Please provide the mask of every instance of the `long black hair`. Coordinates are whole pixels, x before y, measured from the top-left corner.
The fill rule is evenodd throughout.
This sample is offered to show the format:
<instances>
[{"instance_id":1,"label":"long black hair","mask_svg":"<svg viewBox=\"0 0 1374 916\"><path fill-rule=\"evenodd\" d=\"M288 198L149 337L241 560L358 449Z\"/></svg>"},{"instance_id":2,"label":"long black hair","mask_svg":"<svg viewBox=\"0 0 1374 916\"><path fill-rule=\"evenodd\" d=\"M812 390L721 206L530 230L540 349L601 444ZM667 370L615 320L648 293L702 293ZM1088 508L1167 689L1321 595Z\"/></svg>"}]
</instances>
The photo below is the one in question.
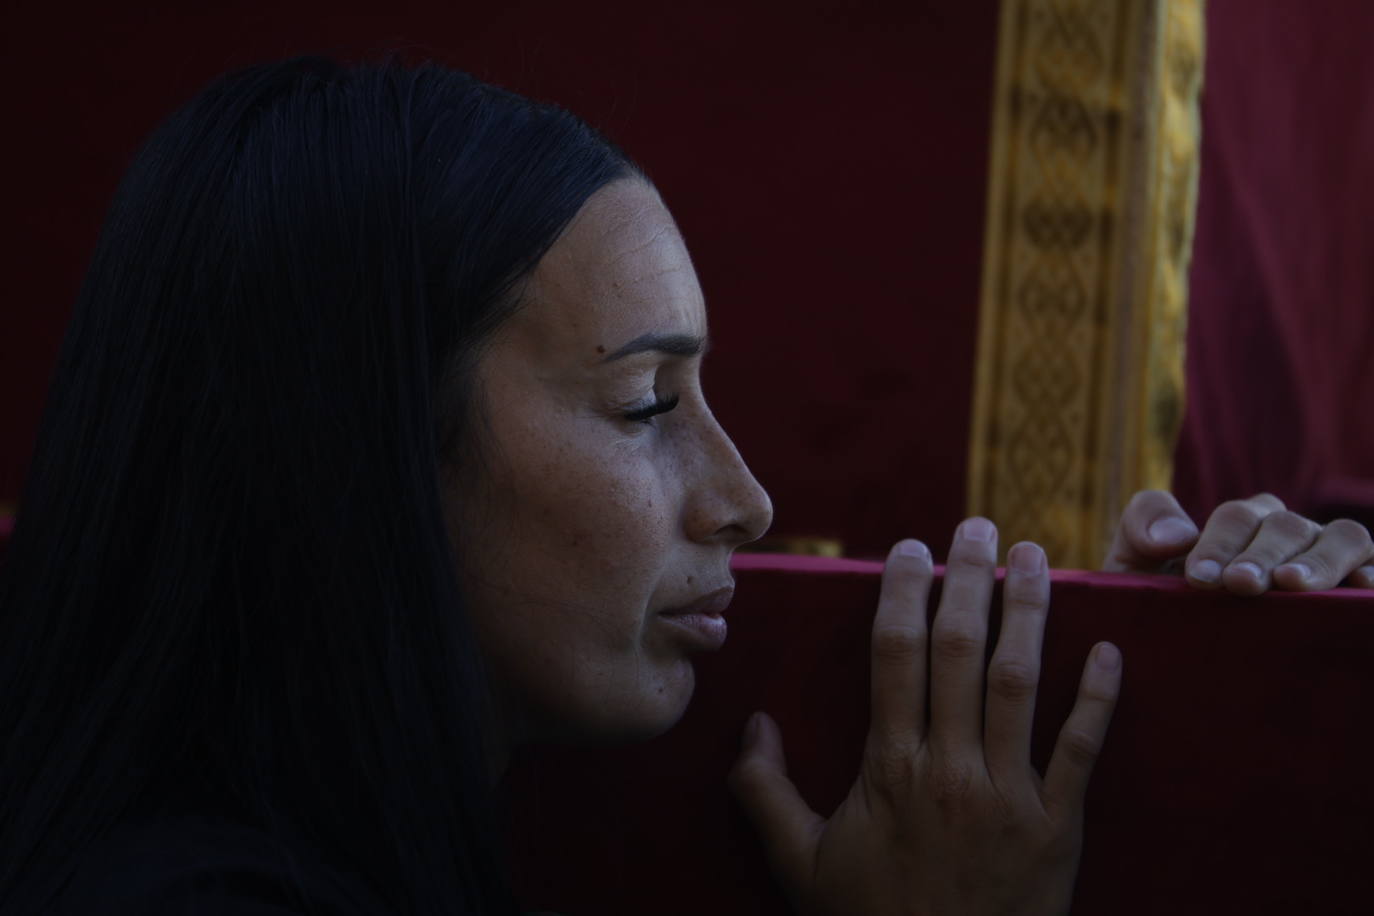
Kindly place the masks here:
<instances>
[{"instance_id":1,"label":"long black hair","mask_svg":"<svg viewBox=\"0 0 1374 916\"><path fill-rule=\"evenodd\" d=\"M124 816L158 805L170 786L194 786L273 835L290 823L406 913L504 912L514 905L502 881L483 741L484 685L441 508L441 465L462 455L473 437L466 371L485 338L518 304L519 284L590 195L609 182L639 173L614 146L566 111L521 98L435 64L344 64L313 56L251 67L220 78L164 123L143 146L115 195L61 349L0 583L0 910L16 916L59 891L63 865ZM53 874L52 886L20 888L34 874Z\"/></svg>"}]
</instances>

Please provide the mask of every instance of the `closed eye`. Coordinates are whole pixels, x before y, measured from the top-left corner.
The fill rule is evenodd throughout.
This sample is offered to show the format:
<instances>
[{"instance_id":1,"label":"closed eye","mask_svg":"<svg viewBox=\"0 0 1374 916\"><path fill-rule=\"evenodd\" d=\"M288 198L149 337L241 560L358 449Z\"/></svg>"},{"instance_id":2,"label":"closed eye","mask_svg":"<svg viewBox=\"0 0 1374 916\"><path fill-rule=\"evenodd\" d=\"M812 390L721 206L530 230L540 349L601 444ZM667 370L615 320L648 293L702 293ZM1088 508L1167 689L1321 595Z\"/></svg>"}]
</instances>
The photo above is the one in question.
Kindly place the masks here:
<instances>
[{"instance_id":1,"label":"closed eye","mask_svg":"<svg viewBox=\"0 0 1374 916\"><path fill-rule=\"evenodd\" d=\"M644 407L625 414L625 420L649 424L652 417L671 411L679 404L679 395L674 395L665 399L660 399Z\"/></svg>"}]
</instances>

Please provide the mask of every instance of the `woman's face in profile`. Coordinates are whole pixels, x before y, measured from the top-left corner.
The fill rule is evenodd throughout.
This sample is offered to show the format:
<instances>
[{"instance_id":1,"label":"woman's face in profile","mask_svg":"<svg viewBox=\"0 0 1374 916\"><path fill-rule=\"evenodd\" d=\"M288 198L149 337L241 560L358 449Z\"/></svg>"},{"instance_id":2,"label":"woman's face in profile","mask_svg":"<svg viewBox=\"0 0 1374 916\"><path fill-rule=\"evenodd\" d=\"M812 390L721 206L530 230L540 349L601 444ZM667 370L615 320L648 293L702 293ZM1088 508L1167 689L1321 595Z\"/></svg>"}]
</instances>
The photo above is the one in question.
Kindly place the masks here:
<instances>
[{"instance_id":1,"label":"woman's face in profile","mask_svg":"<svg viewBox=\"0 0 1374 916\"><path fill-rule=\"evenodd\" d=\"M699 369L708 329L702 295L682 238L654 189L639 180L621 180L594 194L528 278L520 308L492 337L475 370L480 460L447 492L446 513L460 544L460 571L498 705L498 736L509 746L533 739L647 737L669 728L684 711L694 685L690 655L719 647L723 620L674 613L697 601L726 601L733 582L728 562L735 547L760 537L771 522L771 503L704 402Z\"/></svg>"}]
</instances>

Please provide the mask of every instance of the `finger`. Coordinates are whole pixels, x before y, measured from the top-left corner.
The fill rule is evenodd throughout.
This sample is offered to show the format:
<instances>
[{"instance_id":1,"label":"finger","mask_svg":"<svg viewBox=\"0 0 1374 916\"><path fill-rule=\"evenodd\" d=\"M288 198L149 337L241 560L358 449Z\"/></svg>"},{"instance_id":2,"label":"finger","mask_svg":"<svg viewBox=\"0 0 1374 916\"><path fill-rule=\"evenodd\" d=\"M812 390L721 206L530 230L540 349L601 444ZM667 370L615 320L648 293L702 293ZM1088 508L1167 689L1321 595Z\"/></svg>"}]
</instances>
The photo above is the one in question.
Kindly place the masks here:
<instances>
[{"instance_id":1,"label":"finger","mask_svg":"<svg viewBox=\"0 0 1374 916\"><path fill-rule=\"evenodd\" d=\"M1022 541L1009 550L1007 572L1003 593L1003 612L998 640L987 674L987 696L985 714L984 742L988 768L994 779L1006 783L1027 773L1030 760L1030 742L1036 695L1040 674L1042 640L1048 606L1050 588L1045 554L1036 544Z\"/></svg>"},{"instance_id":2,"label":"finger","mask_svg":"<svg viewBox=\"0 0 1374 916\"><path fill-rule=\"evenodd\" d=\"M1224 503L1214 511L1206 523L1197 544L1187 558L1185 565L1185 575L1191 584L1205 588L1221 588L1221 573L1250 543L1264 518L1273 512L1286 509L1282 502L1270 494L1264 493L1246 500L1235 500Z\"/></svg>"},{"instance_id":3,"label":"finger","mask_svg":"<svg viewBox=\"0 0 1374 916\"><path fill-rule=\"evenodd\" d=\"M1182 555L1193 546L1199 535L1198 529L1172 494L1158 490L1147 490L1136 493L1126 507L1103 566L1103 570L1119 572L1158 570L1163 560Z\"/></svg>"},{"instance_id":4,"label":"finger","mask_svg":"<svg viewBox=\"0 0 1374 916\"><path fill-rule=\"evenodd\" d=\"M1273 570L1273 582L1280 588L1290 590L1321 590L1335 588L1349 576L1352 584L1358 587L1371 587L1358 584L1364 576L1358 574L1364 564L1374 561L1374 543L1368 529L1353 520L1338 519L1319 529L1320 533L1310 548L1289 558Z\"/></svg>"},{"instance_id":5,"label":"finger","mask_svg":"<svg viewBox=\"0 0 1374 916\"><path fill-rule=\"evenodd\" d=\"M926 692L928 652L927 601L933 578L931 552L920 541L904 540L893 546L884 568L878 606L873 625L871 647L871 729L875 737L885 741L919 742L924 736L926 713Z\"/></svg>"},{"instance_id":6,"label":"finger","mask_svg":"<svg viewBox=\"0 0 1374 916\"><path fill-rule=\"evenodd\" d=\"M1374 589L1374 565L1367 565L1360 568L1351 574L1346 583L1352 587L1366 589Z\"/></svg>"},{"instance_id":7,"label":"finger","mask_svg":"<svg viewBox=\"0 0 1374 916\"><path fill-rule=\"evenodd\" d=\"M1322 531L1322 526L1299 514L1285 509L1268 514L1262 520L1251 542L1222 570L1221 582L1227 590L1240 594L1256 595L1270 588L1271 575L1275 567L1311 548ZM1357 560L1337 578L1330 587L1358 564Z\"/></svg>"},{"instance_id":8,"label":"finger","mask_svg":"<svg viewBox=\"0 0 1374 916\"><path fill-rule=\"evenodd\" d=\"M1077 816L1081 811L1087 784L1103 743L1120 691L1122 661L1120 651L1110 643L1099 643L1090 654L1081 679L1076 702L1059 734L1045 777L1043 795L1046 811L1057 821Z\"/></svg>"},{"instance_id":9,"label":"finger","mask_svg":"<svg viewBox=\"0 0 1374 916\"><path fill-rule=\"evenodd\" d=\"M930 717L929 738L934 748L949 754L980 745L982 732L983 690L987 620L996 569L997 532L990 520L974 517L963 522L956 533L947 562L940 604L931 629Z\"/></svg>"},{"instance_id":10,"label":"finger","mask_svg":"<svg viewBox=\"0 0 1374 916\"><path fill-rule=\"evenodd\" d=\"M824 821L804 801L787 775L781 733L775 722L763 712L757 712L746 726L741 753L728 777L729 786L761 838L764 848L781 883L790 890L798 888L804 883Z\"/></svg>"}]
</instances>

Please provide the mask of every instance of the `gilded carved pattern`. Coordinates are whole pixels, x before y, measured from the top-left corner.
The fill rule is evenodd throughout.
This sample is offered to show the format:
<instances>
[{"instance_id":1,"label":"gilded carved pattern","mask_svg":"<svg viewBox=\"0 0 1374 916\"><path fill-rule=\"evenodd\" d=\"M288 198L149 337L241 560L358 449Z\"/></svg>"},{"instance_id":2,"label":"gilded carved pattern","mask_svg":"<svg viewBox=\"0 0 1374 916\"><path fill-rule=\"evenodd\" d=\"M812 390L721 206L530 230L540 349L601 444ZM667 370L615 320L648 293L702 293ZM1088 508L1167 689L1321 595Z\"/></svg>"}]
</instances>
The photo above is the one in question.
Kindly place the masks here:
<instances>
[{"instance_id":1,"label":"gilded carved pattern","mask_svg":"<svg viewBox=\"0 0 1374 916\"><path fill-rule=\"evenodd\" d=\"M969 479L970 512L994 517L1003 531L1003 546L1024 538L1039 541L1057 566L1098 566L1111 527L1130 493L1143 487L1167 487L1182 398L1182 347L1198 144L1196 104L1201 72L1201 0L1003 0Z\"/></svg>"}]
</instances>

